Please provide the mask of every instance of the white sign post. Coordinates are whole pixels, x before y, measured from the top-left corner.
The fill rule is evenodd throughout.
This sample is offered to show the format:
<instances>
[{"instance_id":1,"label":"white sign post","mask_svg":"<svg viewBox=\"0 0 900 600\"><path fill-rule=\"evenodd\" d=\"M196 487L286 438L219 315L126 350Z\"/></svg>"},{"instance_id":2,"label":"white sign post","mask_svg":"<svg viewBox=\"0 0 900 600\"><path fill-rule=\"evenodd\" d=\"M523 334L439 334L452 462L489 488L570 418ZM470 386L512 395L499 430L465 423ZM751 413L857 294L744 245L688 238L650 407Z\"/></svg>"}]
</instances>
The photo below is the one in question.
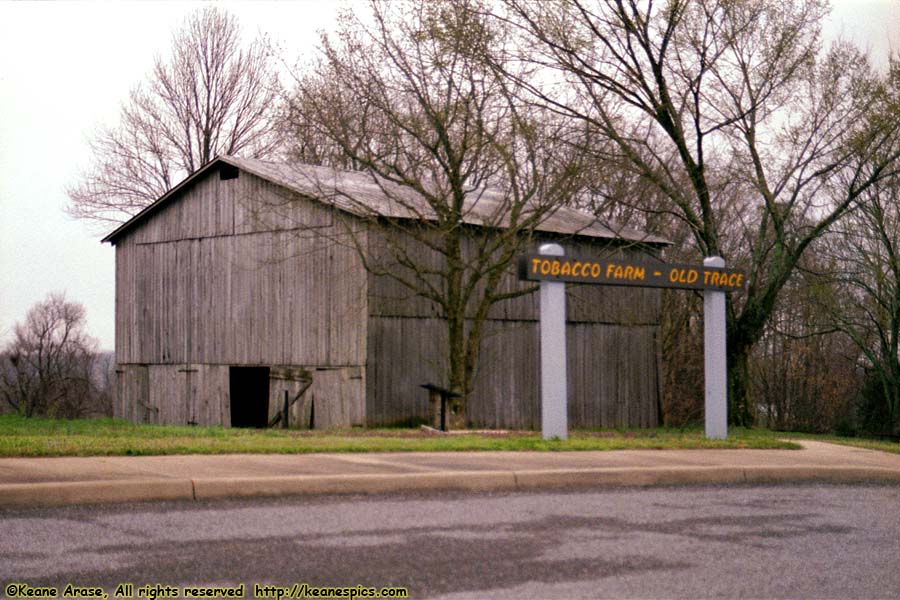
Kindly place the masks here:
<instances>
[{"instance_id":1,"label":"white sign post","mask_svg":"<svg viewBox=\"0 0 900 600\"><path fill-rule=\"evenodd\" d=\"M565 318L565 282L540 281L540 342L542 401L541 405L542 425L542 437L546 440L556 438L563 440L568 438L567 421L567 376ZM563 256L565 250L559 245L552 242L539 246L540 255Z\"/></svg>"},{"instance_id":2,"label":"white sign post","mask_svg":"<svg viewBox=\"0 0 900 600\"><path fill-rule=\"evenodd\" d=\"M703 290L704 320L705 432L707 439L727 439L727 373L726 350L726 301L725 292L713 289ZM725 262L722 257L715 256L705 258L703 262L704 267L725 268Z\"/></svg>"}]
</instances>

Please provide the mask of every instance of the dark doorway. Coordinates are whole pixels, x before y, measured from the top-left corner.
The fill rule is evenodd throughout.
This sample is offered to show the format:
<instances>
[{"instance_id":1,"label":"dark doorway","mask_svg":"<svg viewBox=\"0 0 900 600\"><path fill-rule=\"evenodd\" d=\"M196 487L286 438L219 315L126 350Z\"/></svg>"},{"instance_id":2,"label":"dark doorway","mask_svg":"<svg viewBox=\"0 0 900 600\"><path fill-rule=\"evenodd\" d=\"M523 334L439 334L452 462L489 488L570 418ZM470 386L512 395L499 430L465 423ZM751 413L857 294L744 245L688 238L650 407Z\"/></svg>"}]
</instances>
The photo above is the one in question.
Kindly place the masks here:
<instances>
[{"instance_id":1,"label":"dark doorway","mask_svg":"<svg viewBox=\"0 0 900 600\"><path fill-rule=\"evenodd\" d=\"M231 423L232 427L247 427L264 428L268 425L269 399L269 367L230 367L229 371L230 379L230 401Z\"/></svg>"}]
</instances>

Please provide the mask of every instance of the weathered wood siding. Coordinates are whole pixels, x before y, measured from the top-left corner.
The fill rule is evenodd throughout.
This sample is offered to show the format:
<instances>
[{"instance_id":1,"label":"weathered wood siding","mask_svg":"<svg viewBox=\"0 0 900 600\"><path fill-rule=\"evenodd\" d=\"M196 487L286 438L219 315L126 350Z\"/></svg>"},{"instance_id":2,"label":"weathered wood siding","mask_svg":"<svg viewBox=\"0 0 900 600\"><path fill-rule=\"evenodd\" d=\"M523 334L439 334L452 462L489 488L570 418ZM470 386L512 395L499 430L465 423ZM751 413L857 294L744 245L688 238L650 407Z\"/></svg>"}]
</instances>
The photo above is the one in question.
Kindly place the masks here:
<instances>
[{"instance_id":1,"label":"weathered wood siding","mask_svg":"<svg viewBox=\"0 0 900 600\"><path fill-rule=\"evenodd\" d=\"M331 210L244 172L236 179L222 180L214 173L200 180L116 243L116 357L120 372L118 414L140 422L184 423L188 421L229 424L228 365L286 365L310 368L363 368L366 358L366 273L354 248L340 242L344 227L335 221ZM348 424L362 422L363 384L327 383L335 375L321 375L311 391L319 397L322 423ZM205 366L196 375L179 376L173 365ZM334 397L335 406L328 406L327 397Z\"/></svg>"},{"instance_id":2,"label":"weathered wood siding","mask_svg":"<svg viewBox=\"0 0 900 600\"><path fill-rule=\"evenodd\" d=\"M114 416L138 423L150 422L149 407L149 382L147 365L129 365L118 364L116 371L116 396L114 400Z\"/></svg>"},{"instance_id":3,"label":"weathered wood siding","mask_svg":"<svg viewBox=\"0 0 900 600\"><path fill-rule=\"evenodd\" d=\"M135 365L127 364L117 367L117 395L114 408L114 415L137 423L185 425L189 424L208 425L221 424L230 425L230 405L228 401L229 385L228 366L193 364L169 365Z\"/></svg>"},{"instance_id":4,"label":"weathered wood siding","mask_svg":"<svg viewBox=\"0 0 900 600\"><path fill-rule=\"evenodd\" d=\"M303 206L308 208L310 229L249 231L262 217L242 209L237 211L251 222L239 221L223 233L221 212L201 208L221 202L233 209L243 203L236 199L258 197L279 206L283 199L272 191L273 186L244 173L239 179L220 181L215 176L204 179L184 199L174 202L117 244L117 363L122 364L167 364L180 363L339 366L361 366L365 359L366 275L355 249L332 241L343 229L330 223L329 212L310 202L295 198L293 214L297 222ZM212 237L190 237L208 232ZM200 223L191 222L194 214Z\"/></svg>"},{"instance_id":5,"label":"weathered wood siding","mask_svg":"<svg viewBox=\"0 0 900 600\"><path fill-rule=\"evenodd\" d=\"M312 425L317 429L324 429L365 425L364 402L365 386L364 379L365 369L361 367L349 367L345 368L319 368L307 373L312 377L312 384L299 399L291 405L290 428L308 429ZM283 409L286 390L290 402L302 388L302 382L281 376L279 367L271 370L270 383L270 398L269 407L270 419Z\"/></svg>"},{"instance_id":6,"label":"weathered wood siding","mask_svg":"<svg viewBox=\"0 0 900 600\"><path fill-rule=\"evenodd\" d=\"M659 378L654 326L628 326L569 322L567 326L568 407L570 427L655 427L658 423ZM428 415L428 393L419 386L425 383L444 384L446 327L444 321L434 318L375 317L370 320L370 360L367 372L366 412L369 425L426 422ZM471 425L477 427L521 429L541 429L539 325L532 321L493 320L488 322L473 390L468 399L468 418Z\"/></svg>"},{"instance_id":7,"label":"weathered wood siding","mask_svg":"<svg viewBox=\"0 0 900 600\"><path fill-rule=\"evenodd\" d=\"M569 420L572 427L656 426L658 422L659 381L656 338L661 302L659 289L567 285L567 366L569 381ZM385 275L369 274L369 318L366 411L369 425L425 421L428 416L428 393L419 386L427 382L446 386L446 326L433 302L414 295L395 279ZM489 314L473 390L468 399L468 419L472 426L520 429L540 429L539 297L536 292L497 303ZM561 242L568 254L604 258L649 259L648 250L635 245L624 246L572 238ZM526 290L535 286L518 280L512 268L501 281L503 291ZM390 253L373 233L370 237L374 257L389 270ZM391 240L391 244L406 243L412 255L432 261L431 267L438 267L438 256L425 250L416 251L414 241Z\"/></svg>"},{"instance_id":8,"label":"weathered wood siding","mask_svg":"<svg viewBox=\"0 0 900 600\"><path fill-rule=\"evenodd\" d=\"M627 326L569 322L567 328L568 419L571 427L652 427L657 425L658 374L654 340L655 328L650 326ZM479 367L475 377L475 388L470 398L470 418L478 427L496 423L498 427L534 429L541 428L539 328L535 323L503 321L492 321L484 342Z\"/></svg>"},{"instance_id":9,"label":"weathered wood siding","mask_svg":"<svg viewBox=\"0 0 900 600\"><path fill-rule=\"evenodd\" d=\"M117 280L121 285L117 301L117 362L122 363L157 363L282 364L339 366L362 365L364 358L365 279L360 282L354 251L335 245L313 251L310 241L299 239L293 231L264 234L121 246L117 255Z\"/></svg>"}]
</instances>

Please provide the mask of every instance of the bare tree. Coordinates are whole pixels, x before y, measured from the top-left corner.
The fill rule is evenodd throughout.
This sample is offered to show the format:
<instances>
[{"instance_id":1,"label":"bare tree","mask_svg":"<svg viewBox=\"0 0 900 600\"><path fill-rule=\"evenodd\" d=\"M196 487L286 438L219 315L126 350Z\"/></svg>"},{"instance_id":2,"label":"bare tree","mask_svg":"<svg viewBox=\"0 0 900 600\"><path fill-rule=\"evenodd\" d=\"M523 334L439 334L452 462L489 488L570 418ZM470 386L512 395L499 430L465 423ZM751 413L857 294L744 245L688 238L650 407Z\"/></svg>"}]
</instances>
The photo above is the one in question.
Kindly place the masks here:
<instances>
[{"instance_id":1,"label":"bare tree","mask_svg":"<svg viewBox=\"0 0 900 600\"><path fill-rule=\"evenodd\" d=\"M833 285L816 294L834 325L855 343L862 355L861 362L869 374L869 382L865 389L861 414L863 429L879 434L900 432L900 177L871 188L866 201L845 219L823 246L836 267L828 278Z\"/></svg>"},{"instance_id":2,"label":"bare tree","mask_svg":"<svg viewBox=\"0 0 900 600\"><path fill-rule=\"evenodd\" d=\"M262 159L274 152L278 140L271 125L275 112L277 95L274 72L269 66L268 53L261 39L242 47L239 27L235 18L217 7L210 6L193 13L173 36L171 56L166 61L158 56L148 82L135 88L123 105L119 125L100 131L90 144L94 163L68 190L70 202L66 210L74 216L108 225L126 220L166 192L176 183L221 153Z\"/></svg>"},{"instance_id":3,"label":"bare tree","mask_svg":"<svg viewBox=\"0 0 900 600\"><path fill-rule=\"evenodd\" d=\"M425 3L392 3L373 0L366 19L346 14L337 38L323 37L321 62L312 73L299 77L290 112L294 132L303 139L296 152L303 159L363 171L403 218L387 218L365 199L345 190L339 200L367 218L369 238L348 230L369 272L393 280L407 295L427 300L446 323L447 387L464 395L470 392L489 309L498 302L522 293L516 286L500 285L514 257L529 245L531 232L580 186L580 155L561 139L570 133L565 123L529 109L513 97L505 81L490 68L489 54L497 60L505 42L501 30L491 28L479 14L477 0L447 0ZM457 424L465 421L465 397L458 408ZM479 230L466 225L477 212Z\"/></svg>"},{"instance_id":4,"label":"bare tree","mask_svg":"<svg viewBox=\"0 0 900 600\"><path fill-rule=\"evenodd\" d=\"M750 358L750 388L762 425L779 430L826 432L834 430L845 430L852 422L863 381L859 350L848 337L832 324L827 311L822 309L820 298L833 298L833 288L828 282L835 268L832 260L823 250L821 238L798 264L797 270L782 290L762 336L755 345Z\"/></svg>"},{"instance_id":5,"label":"bare tree","mask_svg":"<svg viewBox=\"0 0 900 600\"><path fill-rule=\"evenodd\" d=\"M69 417L82 416L91 400L94 362L97 342L84 333L85 311L82 305L67 301L63 294L52 294L30 309L24 322L16 325L14 338L0 355L0 396L13 410L24 416L45 415Z\"/></svg>"},{"instance_id":6,"label":"bare tree","mask_svg":"<svg viewBox=\"0 0 900 600\"><path fill-rule=\"evenodd\" d=\"M672 0L660 3L636 0L561 0L554 2L506 0L506 13L497 16L524 33L525 59L543 67L540 79L513 78L549 109L578 120L617 146L623 168L660 190L668 203L652 209L674 215L689 228L697 256L722 255L731 265L749 270L749 291L730 301L728 319L728 363L732 422L751 424L754 414L747 397L749 352L762 335L780 293L810 245L844 215L871 186L900 169L900 122L896 112L880 115L879 86L864 57L855 48L840 44L823 53L818 34L828 6L818 0L785 3L779 0Z\"/></svg>"}]
</instances>

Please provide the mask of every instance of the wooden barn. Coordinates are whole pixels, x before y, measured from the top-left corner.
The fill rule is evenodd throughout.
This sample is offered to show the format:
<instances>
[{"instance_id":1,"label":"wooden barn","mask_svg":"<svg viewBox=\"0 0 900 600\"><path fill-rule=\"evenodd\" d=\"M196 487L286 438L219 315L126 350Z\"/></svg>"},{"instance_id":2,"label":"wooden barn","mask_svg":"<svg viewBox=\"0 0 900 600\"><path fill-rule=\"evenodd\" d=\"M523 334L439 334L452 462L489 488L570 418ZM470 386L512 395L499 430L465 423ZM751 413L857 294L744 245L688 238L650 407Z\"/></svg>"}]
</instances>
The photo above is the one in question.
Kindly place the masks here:
<instances>
[{"instance_id":1,"label":"wooden barn","mask_svg":"<svg viewBox=\"0 0 900 600\"><path fill-rule=\"evenodd\" d=\"M116 248L116 415L140 423L263 426L279 413L285 397L292 401L291 423L318 428L422 423L429 417L425 383L443 384L445 326L432 303L397 289L397 282L366 269L362 258L371 260L382 251L367 230L372 222L359 208L322 193L322 182L355 189L355 197L374 213L403 218L365 174L219 156L104 239ZM660 391L658 332L661 293L656 289L569 285L567 293L569 397L570 427L657 426ZM470 427L540 429L538 293L502 301L492 309L467 414ZM557 241L572 255L632 258L656 254L664 240L633 231L608 229L581 212L562 208L541 224L534 242ZM491 235L478 221L476 205L466 219L467 236ZM525 289L511 268L502 285ZM341 243L348 226L356 220L354 243Z\"/></svg>"}]
</instances>

